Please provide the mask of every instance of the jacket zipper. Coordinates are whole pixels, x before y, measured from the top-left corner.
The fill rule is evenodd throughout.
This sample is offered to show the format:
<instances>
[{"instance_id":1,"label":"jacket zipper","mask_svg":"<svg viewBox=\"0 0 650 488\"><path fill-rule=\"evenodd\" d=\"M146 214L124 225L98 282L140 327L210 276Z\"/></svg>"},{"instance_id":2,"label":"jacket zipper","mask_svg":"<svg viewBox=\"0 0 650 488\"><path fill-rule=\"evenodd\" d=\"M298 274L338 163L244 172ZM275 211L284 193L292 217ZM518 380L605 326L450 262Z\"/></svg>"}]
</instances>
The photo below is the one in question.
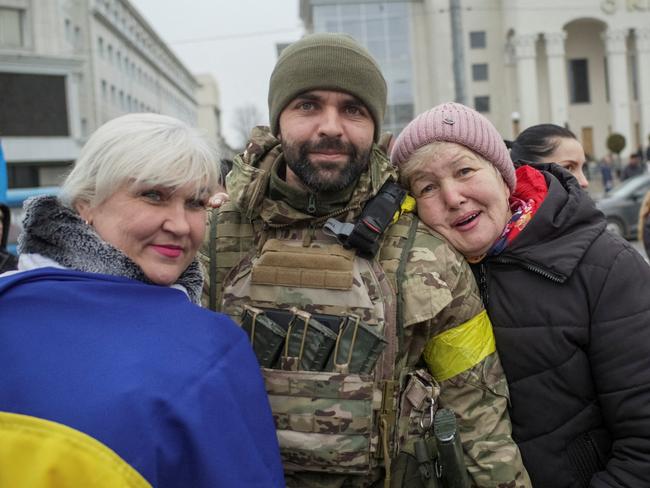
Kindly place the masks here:
<instances>
[{"instance_id":1,"label":"jacket zipper","mask_svg":"<svg viewBox=\"0 0 650 488\"><path fill-rule=\"evenodd\" d=\"M487 278L487 268L484 263L480 263L478 277L478 282L479 290L484 307L487 309L489 298Z\"/></svg>"},{"instance_id":2,"label":"jacket zipper","mask_svg":"<svg viewBox=\"0 0 650 488\"><path fill-rule=\"evenodd\" d=\"M308 213L313 215L316 211L316 198L314 194L310 193L309 196L307 211Z\"/></svg>"},{"instance_id":3,"label":"jacket zipper","mask_svg":"<svg viewBox=\"0 0 650 488\"><path fill-rule=\"evenodd\" d=\"M540 275L545 278L558 283L563 283L566 279L566 277L549 272L538 266L513 259L505 258L498 256L490 260L493 262L503 264L514 264L524 268L525 269Z\"/></svg>"},{"instance_id":4,"label":"jacket zipper","mask_svg":"<svg viewBox=\"0 0 650 488\"><path fill-rule=\"evenodd\" d=\"M552 281L558 283L563 283L566 279L565 277L551 273L538 266L513 259L509 259L498 256L490 259L490 262L500 264L507 264L516 265ZM488 269L485 262L481 262L478 268L478 272L477 283L484 306L487 309L489 302L488 277Z\"/></svg>"}]
</instances>

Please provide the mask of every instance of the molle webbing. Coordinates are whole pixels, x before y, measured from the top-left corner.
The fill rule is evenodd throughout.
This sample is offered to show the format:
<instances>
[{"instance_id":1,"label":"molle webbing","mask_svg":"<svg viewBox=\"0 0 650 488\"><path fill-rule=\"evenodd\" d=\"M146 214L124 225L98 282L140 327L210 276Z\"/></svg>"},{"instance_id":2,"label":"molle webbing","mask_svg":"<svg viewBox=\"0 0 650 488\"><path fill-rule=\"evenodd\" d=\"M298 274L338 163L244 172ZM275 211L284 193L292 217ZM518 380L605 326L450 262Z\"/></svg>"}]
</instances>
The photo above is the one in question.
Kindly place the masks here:
<instances>
[{"instance_id":1,"label":"molle webbing","mask_svg":"<svg viewBox=\"0 0 650 488\"><path fill-rule=\"evenodd\" d=\"M408 252L412 245L418 226L418 221L412 213L404 213L397 222L392 225L385 234L383 243L380 249L379 258L379 262L396 294L395 321L397 343L395 347L398 351L403 349L404 326L403 319L404 300L402 290L402 283L404 279L404 271L408 258Z\"/></svg>"},{"instance_id":2,"label":"molle webbing","mask_svg":"<svg viewBox=\"0 0 650 488\"><path fill-rule=\"evenodd\" d=\"M199 255L200 260L208 271L208 279L204 291L204 305L214 311L219 310L221 305L223 283L226 275L230 269L237 265L253 246L254 242L254 235L252 223L242 221L242 215L234 208L232 203L228 202L221 209L212 211L210 215L210 223L206 238L208 242L208 253L207 257L202 251Z\"/></svg>"},{"instance_id":3,"label":"molle webbing","mask_svg":"<svg viewBox=\"0 0 650 488\"><path fill-rule=\"evenodd\" d=\"M339 290L347 290L351 288L353 283L353 271L354 251L344 249L338 245L325 246L320 248L310 247L286 246L280 240L270 239L264 244L260 258L252 270L252 283L257 284Z\"/></svg>"}]
</instances>

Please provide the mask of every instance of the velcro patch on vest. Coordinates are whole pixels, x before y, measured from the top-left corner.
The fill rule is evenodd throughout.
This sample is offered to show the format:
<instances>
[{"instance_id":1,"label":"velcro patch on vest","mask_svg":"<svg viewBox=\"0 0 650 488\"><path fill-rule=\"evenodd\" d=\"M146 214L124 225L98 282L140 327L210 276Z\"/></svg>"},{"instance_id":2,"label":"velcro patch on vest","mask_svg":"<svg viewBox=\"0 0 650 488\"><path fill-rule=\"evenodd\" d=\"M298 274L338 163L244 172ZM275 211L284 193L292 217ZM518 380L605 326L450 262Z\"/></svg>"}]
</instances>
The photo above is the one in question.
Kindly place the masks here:
<instances>
[{"instance_id":1,"label":"velcro patch on vest","mask_svg":"<svg viewBox=\"0 0 650 488\"><path fill-rule=\"evenodd\" d=\"M353 266L355 254L354 250L348 250L338 245L332 245L320 247L305 247L288 245L277 239L270 239L264 244L261 255L252 268L252 283L264 285L313 288L339 290L348 290L352 288L353 282Z\"/></svg>"}]
</instances>

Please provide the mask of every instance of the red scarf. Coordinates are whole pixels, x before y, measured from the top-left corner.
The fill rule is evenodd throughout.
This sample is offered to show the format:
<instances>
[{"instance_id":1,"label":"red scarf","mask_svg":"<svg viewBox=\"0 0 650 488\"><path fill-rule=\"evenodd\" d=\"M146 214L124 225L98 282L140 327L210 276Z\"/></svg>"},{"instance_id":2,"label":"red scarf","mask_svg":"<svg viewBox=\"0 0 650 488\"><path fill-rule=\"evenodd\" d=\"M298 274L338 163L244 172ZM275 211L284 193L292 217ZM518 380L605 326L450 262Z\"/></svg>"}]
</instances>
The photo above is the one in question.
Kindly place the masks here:
<instances>
[{"instance_id":1,"label":"red scarf","mask_svg":"<svg viewBox=\"0 0 650 488\"><path fill-rule=\"evenodd\" d=\"M499 238L488 252L487 255L496 255L502 252L520 233L531 220L548 193L546 181L542 173L528 165L522 165L516 170L517 184L514 192L509 199L510 209L513 215L507 224L503 232Z\"/></svg>"}]
</instances>

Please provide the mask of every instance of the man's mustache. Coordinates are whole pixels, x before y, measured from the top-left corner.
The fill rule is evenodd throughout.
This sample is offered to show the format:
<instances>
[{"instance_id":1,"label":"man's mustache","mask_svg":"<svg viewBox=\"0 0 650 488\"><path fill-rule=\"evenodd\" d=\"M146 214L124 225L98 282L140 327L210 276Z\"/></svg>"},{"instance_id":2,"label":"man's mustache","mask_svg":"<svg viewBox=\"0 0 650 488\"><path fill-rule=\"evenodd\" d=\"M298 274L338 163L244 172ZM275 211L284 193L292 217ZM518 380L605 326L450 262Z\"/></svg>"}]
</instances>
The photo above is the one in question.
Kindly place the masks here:
<instances>
[{"instance_id":1,"label":"man's mustache","mask_svg":"<svg viewBox=\"0 0 650 488\"><path fill-rule=\"evenodd\" d=\"M352 154L355 152L353 146L350 144L343 143L339 138L328 137L324 137L315 143L309 143L307 149L309 150L306 152L316 152L324 150L332 150L343 153L348 154Z\"/></svg>"}]
</instances>

